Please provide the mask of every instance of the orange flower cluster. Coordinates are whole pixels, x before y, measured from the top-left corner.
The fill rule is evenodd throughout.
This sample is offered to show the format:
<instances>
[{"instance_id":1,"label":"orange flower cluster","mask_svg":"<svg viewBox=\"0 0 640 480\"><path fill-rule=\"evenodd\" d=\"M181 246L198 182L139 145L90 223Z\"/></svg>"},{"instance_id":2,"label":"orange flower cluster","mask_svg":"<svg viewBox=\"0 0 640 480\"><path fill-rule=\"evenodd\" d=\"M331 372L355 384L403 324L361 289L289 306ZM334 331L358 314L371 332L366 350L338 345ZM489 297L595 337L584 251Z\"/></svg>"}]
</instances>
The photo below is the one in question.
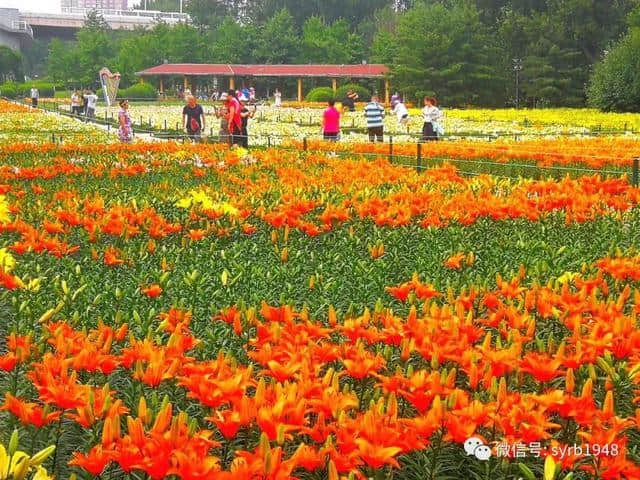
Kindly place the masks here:
<instances>
[{"instance_id":1,"label":"orange flower cluster","mask_svg":"<svg viewBox=\"0 0 640 480\"><path fill-rule=\"evenodd\" d=\"M35 112L35 110L32 110L25 106L2 99L0 99L0 114L13 113L26 113Z\"/></svg>"},{"instance_id":2,"label":"orange flower cluster","mask_svg":"<svg viewBox=\"0 0 640 480\"><path fill-rule=\"evenodd\" d=\"M640 156L640 141L622 137L613 137L579 138L570 137L555 139L540 139L521 141L498 141L458 140L422 143L421 148L422 158L470 160L480 162L487 160L504 163L535 162L538 166L547 168L555 166L572 165L580 165L598 169L608 166L623 167L630 167L634 158ZM385 156L389 154L389 144L341 143L318 141L308 141L307 145L310 150L330 152L338 151L359 154L375 154ZM417 143L393 144L393 155L416 157L418 152ZM290 144L298 148L303 148L302 142L295 141Z\"/></svg>"},{"instance_id":3,"label":"orange flower cluster","mask_svg":"<svg viewBox=\"0 0 640 480\"><path fill-rule=\"evenodd\" d=\"M231 325L252 364L244 364L222 352L215 360L199 360L193 354L199 342L190 331L191 312L176 309L160 314L157 331L164 332L165 340L127 338L128 326L111 327L100 324L95 329L79 331L64 322L46 324L48 352L41 354L28 337L9 337L15 363L6 369L23 368L37 393L35 399L21 399L8 392L3 409L39 429L64 417L86 428L101 427L101 438L84 453L76 452L71 464L99 476L113 462L125 473L141 471L158 480L172 474L182 479L295 479L294 470L328 471L331 479L350 472L360 477L367 468L399 467L398 456L427 447L439 431L443 441L461 444L472 435L486 438L490 431L495 442L540 442L544 455L554 455L570 431L587 444L616 444L618 454L598 457L597 465L581 455L555 458L566 469L579 468L603 478L638 478L640 467L626 456L625 446L630 429L638 428L640 410L630 417L617 413L612 384L625 374L640 383L640 338L634 313L640 293L627 286L612 292L601 270L590 276L576 273L571 281L553 281L546 285L523 286L523 271L508 281L497 275L495 288L443 294L417 278L387 290L400 301L415 302L404 317L382 307L340 319L331 307L325 322L312 319L308 311L262 304L259 312L232 307L221 312L212 321ZM204 418L175 411L169 400L149 406L146 397L140 397L136 417L125 406L119 392L95 379L107 379L115 370L126 371L132 379L152 389L175 384L193 404L189 411L204 411ZM536 341L537 330L557 322L572 333L560 343ZM254 432L262 439L255 449L229 451L224 445ZM392 371L386 366L396 351L400 356L401 365ZM80 380L87 372L101 374L88 383ZM423 359L423 367L414 366L416 357ZM623 359L628 372L617 369ZM535 393L523 393L533 386Z\"/></svg>"}]
</instances>

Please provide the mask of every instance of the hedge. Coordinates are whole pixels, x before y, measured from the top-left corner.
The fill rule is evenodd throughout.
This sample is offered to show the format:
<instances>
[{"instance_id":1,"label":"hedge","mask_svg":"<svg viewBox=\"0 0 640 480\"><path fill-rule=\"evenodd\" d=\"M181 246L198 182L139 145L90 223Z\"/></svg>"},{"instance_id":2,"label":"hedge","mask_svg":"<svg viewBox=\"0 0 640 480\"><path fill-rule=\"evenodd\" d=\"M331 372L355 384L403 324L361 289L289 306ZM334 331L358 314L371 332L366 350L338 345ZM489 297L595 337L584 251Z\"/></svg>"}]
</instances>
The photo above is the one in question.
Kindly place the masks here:
<instances>
[{"instance_id":1,"label":"hedge","mask_svg":"<svg viewBox=\"0 0 640 480\"><path fill-rule=\"evenodd\" d=\"M31 88L34 86L39 90L39 97L46 97L50 98L54 96L54 92L56 88L62 88L62 87L51 82L37 81L27 82L22 83L16 82L8 82L0 85L0 95L11 98L20 97L29 97Z\"/></svg>"},{"instance_id":2,"label":"hedge","mask_svg":"<svg viewBox=\"0 0 640 480\"><path fill-rule=\"evenodd\" d=\"M318 87L311 90L307 95L305 99L308 102L327 102L334 98L335 94L332 88L328 87Z\"/></svg>"},{"instance_id":3,"label":"hedge","mask_svg":"<svg viewBox=\"0 0 640 480\"><path fill-rule=\"evenodd\" d=\"M153 100L157 98L157 92L154 86L149 84L144 84L140 83L132 86L128 88L119 90L118 93L118 98L137 99Z\"/></svg>"}]
</instances>

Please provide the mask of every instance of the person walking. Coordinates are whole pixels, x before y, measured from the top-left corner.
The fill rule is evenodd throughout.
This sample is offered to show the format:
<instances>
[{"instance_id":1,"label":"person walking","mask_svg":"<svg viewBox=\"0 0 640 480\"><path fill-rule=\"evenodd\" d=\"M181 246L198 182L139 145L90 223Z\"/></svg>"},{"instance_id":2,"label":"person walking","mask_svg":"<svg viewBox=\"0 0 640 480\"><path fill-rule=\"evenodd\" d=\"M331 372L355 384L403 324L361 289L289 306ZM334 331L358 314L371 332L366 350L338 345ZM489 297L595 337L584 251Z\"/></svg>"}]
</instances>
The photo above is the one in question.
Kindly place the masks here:
<instances>
[{"instance_id":1,"label":"person walking","mask_svg":"<svg viewBox=\"0 0 640 480\"><path fill-rule=\"evenodd\" d=\"M380 104L378 95L373 95L370 103L365 106L364 111L368 129L369 141L373 142L377 139L378 142L383 142L384 125L384 121L385 112L384 107Z\"/></svg>"},{"instance_id":2,"label":"person walking","mask_svg":"<svg viewBox=\"0 0 640 480\"><path fill-rule=\"evenodd\" d=\"M191 140L197 143L200 143L202 139L202 132L204 128L206 128L205 116L203 108L197 102L195 95L189 95L187 98L187 105L184 106L182 114L183 118L183 129L187 134Z\"/></svg>"},{"instance_id":3,"label":"person walking","mask_svg":"<svg viewBox=\"0 0 640 480\"><path fill-rule=\"evenodd\" d=\"M438 141L438 133L443 134L444 133L441 122L443 118L443 113L437 106L437 101L434 97L424 97L424 108L422 109L423 119L424 120L422 136L423 141Z\"/></svg>"},{"instance_id":4,"label":"person walking","mask_svg":"<svg viewBox=\"0 0 640 480\"><path fill-rule=\"evenodd\" d=\"M75 90L72 95L71 98L71 113L74 115L80 115L81 111L81 98L79 90Z\"/></svg>"},{"instance_id":5,"label":"person walking","mask_svg":"<svg viewBox=\"0 0 640 480\"><path fill-rule=\"evenodd\" d=\"M399 126L403 126L407 125L409 117L409 113L402 99L403 98L398 98L393 111L396 114Z\"/></svg>"},{"instance_id":6,"label":"person walking","mask_svg":"<svg viewBox=\"0 0 640 480\"><path fill-rule=\"evenodd\" d=\"M359 95L351 89L350 88L347 92L346 98L343 104L344 111L355 112L355 102L359 99Z\"/></svg>"},{"instance_id":7,"label":"person walking","mask_svg":"<svg viewBox=\"0 0 640 480\"><path fill-rule=\"evenodd\" d=\"M281 107L282 103L282 94L279 89L276 88L274 95L274 99L275 101L274 106L277 107Z\"/></svg>"},{"instance_id":8,"label":"person walking","mask_svg":"<svg viewBox=\"0 0 640 480\"><path fill-rule=\"evenodd\" d=\"M325 141L332 141L334 142L338 140L340 132L340 112L335 107L335 100L331 99L328 103L328 108L324 111L322 129L323 137Z\"/></svg>"},{"instance_id":9,"label":"person walking","mask_svg":"<svg viewBox=\"0 0 640 480\"><path fill-rule=\"evenodd\" d=\"M33 85L30 91L30 95L33 108L38 106L39 92L37 88Z\"/></svg>"},{"instance_id":10,"label":"person walking","mask_svg":"<svg viewBox=\"0 0 640 480\"><path fill-rule=\"evenodd\" d=\"M128 110L129 105L127 99L122 99L124 100L120 100L119 104L121 108L118 115L119 123L118 135L119 139L122 143L131 143L133 139L133 132L131 120Z\"/></svg>"},{"instance_id":11,"label":"person walking","mask_svg":"<svg viewBox=\"0 0 640 480\"><path fill-rule=\"evenodd\" d=\"M241 106L236 96L236 92L231 89L227 95L226 105L228 111L227 116L228 130L231 137L231 145L240 145L242 138L242 127Z\"/></svg>"},{"instance_id":12,"label":"person walking","mask_svg":"<svg viewBox=\"0 0 640 480\"><path fill-rule=\"evenodd\" d=\"M86 114L87 118L94 119L96 110L98 97L93 91L89 91L85 98L87 107Z\"/></svg>"}]
</instances>

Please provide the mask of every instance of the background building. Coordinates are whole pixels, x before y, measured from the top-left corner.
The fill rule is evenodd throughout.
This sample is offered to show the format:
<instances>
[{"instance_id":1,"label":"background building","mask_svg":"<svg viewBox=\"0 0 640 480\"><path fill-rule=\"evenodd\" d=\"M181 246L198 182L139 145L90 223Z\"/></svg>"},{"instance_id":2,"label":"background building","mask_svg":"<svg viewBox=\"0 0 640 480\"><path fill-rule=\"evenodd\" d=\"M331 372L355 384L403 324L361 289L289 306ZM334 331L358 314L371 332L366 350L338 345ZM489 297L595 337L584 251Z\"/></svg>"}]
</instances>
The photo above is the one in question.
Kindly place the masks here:
<instances>
[{"instance_id":1,"label":"background building","mask_svg":"<svg viewBox=\"0 0 640 480\"><path fill-rule=\"evenodd\" d=\"M73 8L93 9L102 10L108 9L119 10L126 10L128 7L127 0L61 0L61 6L63 11Z\"/></svg>"}]
</instances>

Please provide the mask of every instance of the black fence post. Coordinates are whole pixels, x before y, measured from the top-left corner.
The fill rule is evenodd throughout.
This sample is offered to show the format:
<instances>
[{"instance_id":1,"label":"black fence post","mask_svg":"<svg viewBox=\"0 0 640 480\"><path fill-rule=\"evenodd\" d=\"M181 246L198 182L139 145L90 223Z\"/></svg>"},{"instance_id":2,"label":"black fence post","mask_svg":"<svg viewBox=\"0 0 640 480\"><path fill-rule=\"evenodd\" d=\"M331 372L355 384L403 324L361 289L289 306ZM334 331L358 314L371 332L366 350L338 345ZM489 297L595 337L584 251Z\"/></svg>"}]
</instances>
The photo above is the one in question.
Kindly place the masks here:
<instances>
[{"instance_id":1,"label":"black fence post","mask_svg":"<svg viewBox=\"0 0 640 480\"><path fill-rule=\"evenodd\" d=\"M307 151L307 137L304 137L303 140L303 150L306 151Z\"/></svg>"},{"instance_id":2,"label":"black fence post","mask_svg":"<svg viewBox=\"0 0 640 480\"><path fill-rule=\"evenodd\" d=\"M165 118L164 123L164 129L166 132L167 128L167 121Z\"/></svg>"},{"instance_id":3,"label":"black fence post","mask_svg":"<svg viewBox=\"0 0 640 480\"><path fill-rule=\"evenodd\" d=\"M267 136L268 144L268 148L271 148L271 136L269 135Z\"/></svg>"},{"instance_id":4,"label":"black fence post","mask_svg":"<svg viewBox=\"0 0 640 480\"><path fill-rule=\"evenodd\" d=\"M393 163L393 136L390 136L389 145L389 162L392 163Z\"/></svg>"},{"instance_id":5,"label":"black fence post","mask_svg":"<svg viewBox=\"0 0 640 480\"><path fill-rule=\"evenodd\" d=\"M633 175L632 173L633 179L633 186L638 188L639 184L639 179L640 181L639 174L640 158L636 157L633 160Z\"/></svg>"},{"instance_id":6,"label":"black fence post","mask_svg":"<svg viewBox=\"0 0 640 480\"><path fill-rule=\"evenodd\" d=\"M417 150L416 169L419 174L422 169L422 143L418 142L417 145Z\"/></svg>"},{"instance_id":7,"label":"black fence post","mask_svg":"<svg viewBox=\"0 0 640 480\"><path fill-rule=\"evenodd\" d=\"M52 138L51 136L52 140L52 143L55 143L55 133L52 133Z\"/></svg>"}]
</instances>

